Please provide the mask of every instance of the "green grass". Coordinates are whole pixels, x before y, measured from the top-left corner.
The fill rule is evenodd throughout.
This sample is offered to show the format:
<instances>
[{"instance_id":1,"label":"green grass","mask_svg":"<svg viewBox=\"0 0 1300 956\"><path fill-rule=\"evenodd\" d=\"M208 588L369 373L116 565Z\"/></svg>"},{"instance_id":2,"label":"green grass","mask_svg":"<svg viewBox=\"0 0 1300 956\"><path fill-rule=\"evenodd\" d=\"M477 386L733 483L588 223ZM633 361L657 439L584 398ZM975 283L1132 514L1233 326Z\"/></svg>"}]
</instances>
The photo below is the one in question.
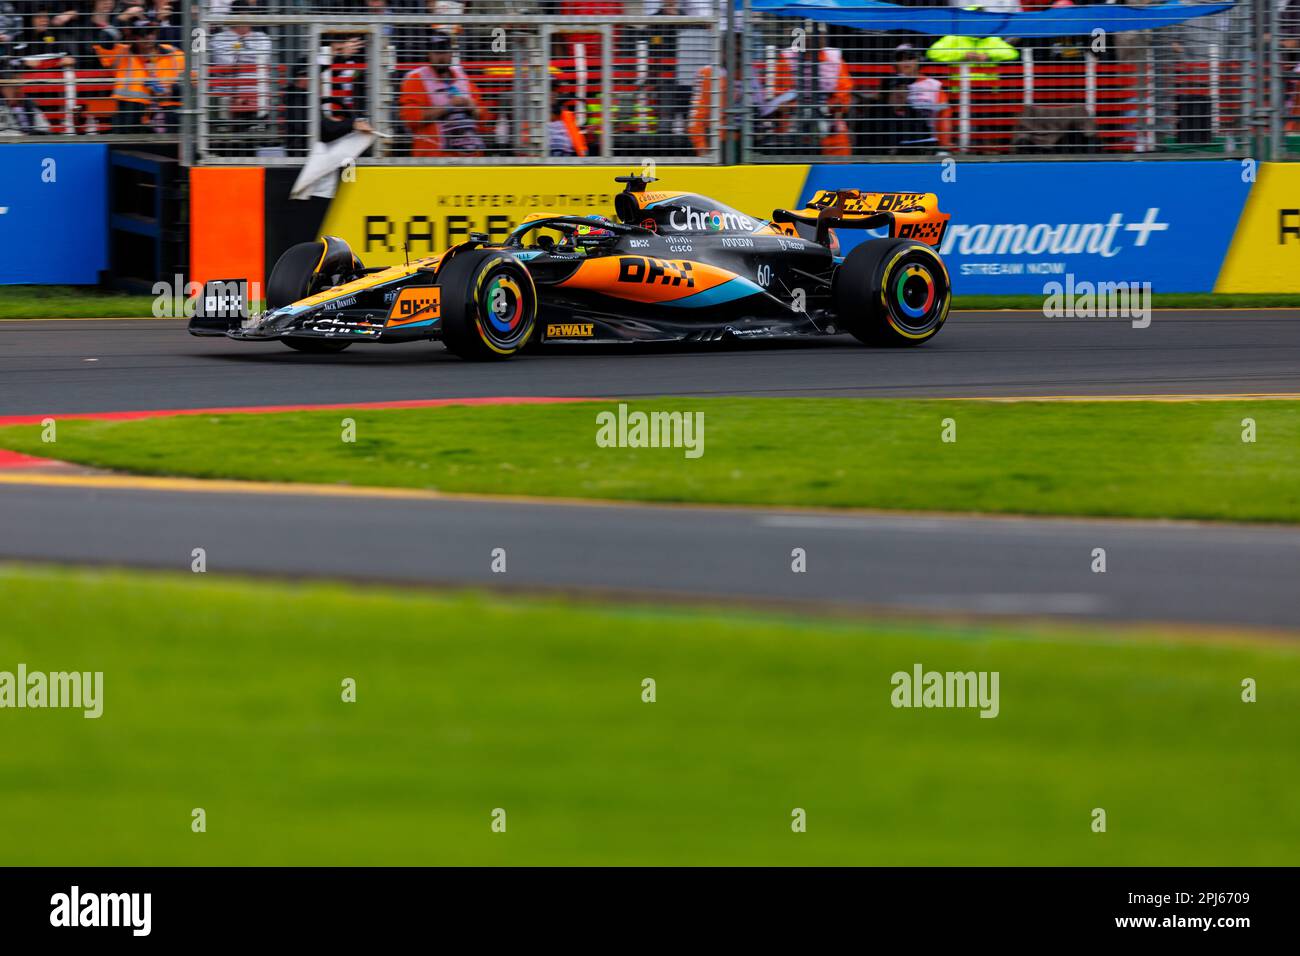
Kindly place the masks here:
<instances>
[{"instance_id":1,"label":"green grass","mask_svg":"<svg viewBox=\"0 0 1300 956\"><path fill-rule=\"evenodd\" d=\"M132 295L86 287L60 286L0 286L0 319L83 318L147 318L153 315L154 296L150 295ZM1257 294L1156 293L1152 300L1154 308L1273 308L1300 307L1300 293ZM988 295L959 296L954 298L954 308L959 310L1042 309L1043 295L992 296Z\"/></svg>"},{"instance_id":2,"label":"green grass","mask_svg":"<svg viewBox=\"0 0 1300 956\"><path fill-rule=\"evenodd\" d=\"M633 402L630 409L699 411L704 414L704 454L687 460L682 449L597 448L596 414L615 403L180 417L122 422L60 421L55 444L44 444L40 426L0 428L0 447L107 468L152 474L424 488L452 491L658 501L1214 519L1294 522L1300 518L1300 404L1294 401L1021 403L838 399L664 399ZM1256 420L1257 442L1242 442L1244 418ZM343 419L356 420L356 442L341 441ZM941 442L942 421L954 419L957 442Z\"/></svg>"},{"instance_id":3,"label":"green grass","mask_svg":"<svg viewBox=\"0 0 1300 956\"><path fill-rule=\"evenodd\" d=\"M154 295L134 294L91 287L61 286L0 286L0 320L21 319L108 318L153 318L156 300ZM164 308L175 308L174 304L164 301ZM253 304L254 309L261 307L261 301Z\"/></svg>"},{"instance_id":4,"label":"green grass","mask_svg":"<svg viewBox=\"0 0 1300 956\"><path fill-rule=\"evenodd\" d=\"M52 286L0 286L0 319L83 318L150 318L153 314L154 296L129 294L99 290L92 287Z\"/></svg>"},{"instance_id":5,"label":"green grass","mask_svg":"<svg viewBox=\"0 0 1300 956\"><path fill-rule=\"evenodd\" d=\"M1179 643L1142 631L808 619L717 610L573 605L552 601L273 585L204 577L0 568L0 669L103 671L105 713L96 721L67 710L3 710L5 758L0 764L0 864L1084 864L1300 864L1300 767L1294 741L1300 718L1300 654L1284 642ZM926 669L998 671L1000 715L986 720L970 709L894 709L890 675L920 662ZM1240 701L1245 677L1258 681L1259 703ZM506 809L507 833L490 832L493 809ZM206 811L207 833L191 833L191 810ZM790 831L795 807L807 811L807 833ZM344 678L357 681L357 703L340 700ZM1091 832L1092 810L1107 812L1107 833ZM647 676L657 681L655 704L640 699Z\"/></svg>"}]
</instances>

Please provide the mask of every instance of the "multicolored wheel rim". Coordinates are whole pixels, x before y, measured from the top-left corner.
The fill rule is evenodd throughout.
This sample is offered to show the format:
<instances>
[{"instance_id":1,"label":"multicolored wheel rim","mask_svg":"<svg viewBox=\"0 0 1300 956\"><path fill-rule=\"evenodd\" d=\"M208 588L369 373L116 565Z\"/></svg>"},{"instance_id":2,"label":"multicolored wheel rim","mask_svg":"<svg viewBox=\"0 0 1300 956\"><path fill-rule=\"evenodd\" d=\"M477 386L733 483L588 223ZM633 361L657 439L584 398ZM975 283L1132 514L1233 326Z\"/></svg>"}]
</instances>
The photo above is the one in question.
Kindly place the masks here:
<instances>
[{"instance_id":1,"label":"multicolored wheel rim","mask_svg":"<svg viewBox=\"0 0 1300 956\"><path fill-rule=\"evenodd\" d=\"M531 332L533 323L531 318L533 290L522 285L518 277L505 270L488 268L483 274L477 289L478 323L481 335L488 346L499 352L509 352L521 346Z\"/></svg>"},{"instance_id":2,"label":"multicolored wheel rim","mask_svg":"<svg viewBox=\"0 0 1300 956\"><path fill-rule=\"evenodd\" d=\"M922 319L931 310L936 298L936 284L932 275L923 265L914 262L901 269L895 284L894 292L897 303L904 314L912 319Z\"/></svg>"},{"instance_id":3,"label":"multicolored wheel rim","mask_svg":"<svg viewBox=\"0 0 1300 956\"><path fill-rule=\"evenodd\" d=\"M950 298L947 274L937 256L926 255L926 250L913 249L901 254L888 266L882 294L890 322L900 334L912 338L927 337L935 332L946 317Z\"/></svg>"}]
</instances>

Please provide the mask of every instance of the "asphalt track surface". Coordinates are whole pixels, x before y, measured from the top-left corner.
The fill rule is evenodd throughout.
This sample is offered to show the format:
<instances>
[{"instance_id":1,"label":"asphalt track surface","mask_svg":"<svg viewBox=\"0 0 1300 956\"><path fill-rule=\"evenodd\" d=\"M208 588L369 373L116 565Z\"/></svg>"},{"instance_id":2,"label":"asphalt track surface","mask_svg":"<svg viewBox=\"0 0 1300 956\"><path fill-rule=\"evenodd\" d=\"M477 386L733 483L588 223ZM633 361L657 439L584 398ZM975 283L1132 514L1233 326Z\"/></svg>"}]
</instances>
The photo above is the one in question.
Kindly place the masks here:
<instances>
[{"instance_id":1,"label":"asphalt track surface","mask_svg":"<svg viewBox=\"0 0 1300 956\"><path fill-rule=\"evenodd\" d=\"M463 585L600 594L776 602L865 610L1193 622L1287 629L1300 628L1300 529L1124 522L841 514L771 510L525 504L499 501L431 500L0 485L0 547L6 555L60 562L156 567L189 574L193 548L205 548L208 572L433 585ZM1107 549L1107 573L1092 573L1094 547ZM808 570L792 572L792 549L805 549ZM506 573L491 571L492 551L506 549Z\"/></svg>"},{"instance_id":2,"label":"asphalt track surface","mask_svg":"<svg viewBox=\"0 0 1300 956\"><path fill-rule=\"evenodd\" d=\"M800 344L755 344L689 350L567 346L496 364L464 363L434 343L399 346L358 345L335 356L302 355L275 343L244 343L186 335L182 323L164 320L30 321L0 322L0 416L151 409L384 401L452 397L519 396L799 395L905 397L1300 392L1300 312L1252 311L1222 313L1158 312L1145 330L1120 321L1048 320L1040 316L956 314L934 341L918 349L867 349L842 336Z\"/></svg>"},{"instance_id":3,"label":"asphalt track surface","mask_svg":"<svg viewBox=\"0 0 1300 956\"><path fill-rule=\"evenodd\" d=\"M41 485L0 483L0 557L188 570L193 547L207 550L209 571L425 585L468 585L606 595L632 594L855 609L1235 625L1300 631L1300 529L1141 522L844 514L766 510L551 504ZM303 356L279 347L190 338L172 321L0 322L0 416L153 409L389 401L453 397L718 395L977 396L1300 393L1300 315L1283 312L1157 313L1150 329L1135 329L1126 323L958 314L933 344L916 350L869 350L847 341L691 351L564 348L497 365L463 364L435 345L359 348L334 357ZM807 549L808 572L791 573L791 548ZM491 573L491 550L507 549L508 571ZM1092 551L1106 548L1108 573L1092 574Z\"/></svg>"}]
</instances>

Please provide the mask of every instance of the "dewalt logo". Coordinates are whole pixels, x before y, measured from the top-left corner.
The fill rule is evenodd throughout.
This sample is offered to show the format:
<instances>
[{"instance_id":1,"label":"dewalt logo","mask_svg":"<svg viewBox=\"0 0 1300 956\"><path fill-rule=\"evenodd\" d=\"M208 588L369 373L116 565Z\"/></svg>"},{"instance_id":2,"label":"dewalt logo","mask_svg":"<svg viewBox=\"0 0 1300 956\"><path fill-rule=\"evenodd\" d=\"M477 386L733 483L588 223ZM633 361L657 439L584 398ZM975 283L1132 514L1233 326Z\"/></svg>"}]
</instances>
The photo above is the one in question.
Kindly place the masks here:
<instances>
[{"instance_id":1,"label":"dewalt logo","mask_svg":"<svg viewBox=\"0 0 1300 956\"><path fill-rule=\"evenodd\" d=\"M593 323L554 323L546 325L546 338L590 338L593 334Z\"/></svg>"}]
</instances>

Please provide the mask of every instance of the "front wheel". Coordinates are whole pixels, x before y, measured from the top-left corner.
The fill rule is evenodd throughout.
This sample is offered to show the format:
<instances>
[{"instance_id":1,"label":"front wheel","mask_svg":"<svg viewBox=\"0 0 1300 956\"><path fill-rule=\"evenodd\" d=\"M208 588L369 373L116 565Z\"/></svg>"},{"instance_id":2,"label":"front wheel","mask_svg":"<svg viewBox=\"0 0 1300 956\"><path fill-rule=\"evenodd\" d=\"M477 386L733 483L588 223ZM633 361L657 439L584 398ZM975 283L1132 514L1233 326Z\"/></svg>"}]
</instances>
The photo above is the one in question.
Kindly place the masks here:
<instances>
[{"instance_id":1,"label":"front wheel","mask_svg":"<svg viewBox=\"0 0 1300 956\"><path fill-rule=\"evenodd\" d=\"M472 360L498 360L514 356L528 344L534 332L537 309L537 292L528 270L515 258L498 250L476 249L457 253L443 268L438 278L442 305L442 338L448 349L462 358Z\"/></svg>"},{"instance_id":2,"label":"front wheel","mask_svg":"<svg viewBox=\"0 0 1300 956\"><path fill-rule=\"evenodd\" d=\"M866 240L852 250L835 272L833 294L836 311L843 327L861 341L871 345L919 345L933 337L944 324L951 304L951 288L947 270L939 256L929 245L910 239Z\"/></svg>"}]
</instances>

